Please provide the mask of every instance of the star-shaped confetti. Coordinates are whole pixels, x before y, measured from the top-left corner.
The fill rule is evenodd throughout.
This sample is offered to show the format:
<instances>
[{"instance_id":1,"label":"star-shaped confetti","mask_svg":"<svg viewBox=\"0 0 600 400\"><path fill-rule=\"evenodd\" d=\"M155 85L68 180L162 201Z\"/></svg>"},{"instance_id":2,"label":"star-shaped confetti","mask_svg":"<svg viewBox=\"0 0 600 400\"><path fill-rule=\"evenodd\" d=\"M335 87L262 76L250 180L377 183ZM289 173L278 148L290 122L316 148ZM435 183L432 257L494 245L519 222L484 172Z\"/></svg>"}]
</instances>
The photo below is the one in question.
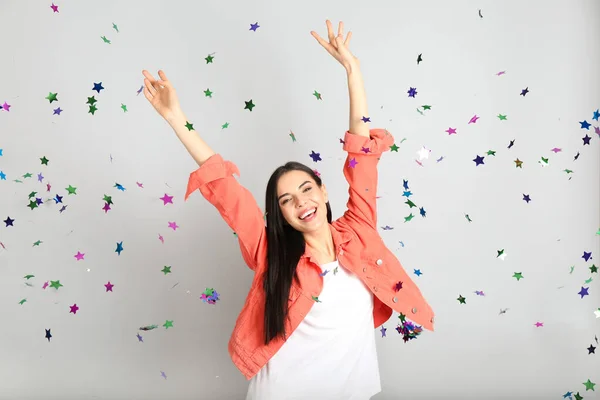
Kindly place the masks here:
<instances>
[{"instance_id":1,"label":"star-shaped confetti","mask_svg":"<svg viewBox=\"0 0 600 400\"><path fill-rule=\"evenodd\" d=\"M321 156L320 158L320 153L316 153L313 151L310 152L312 153L308 155L313 159L314 162L322 161Z\"/></svg>"},{"instance_id":2,"label":"star-shaped confetti","mask_svg":"<svg viewBox=\"0 0 600 400\"><path fill-rule=\"evenodd\" d=\"M587 381L583 383L585 385L586 389L586 391L590 390L595 391L594 387L596 384L590 381L590 379L587 380Z\"/></svg>"},{"instance_id":3,"label":"star-shaped confetti","mask_svg":"<svg viewBox=\"0 0 600 400\"><path fill-rule=\"evenodd\" d=\"M417 93L416 88L410 87L408 91L407 90L408 96L409 97L413 97L414 99Z\"/></svg>"},{"instance_id":4,"label":"star-shaped confetti","mask_svg":"<svg viewBox=\"0 0 600 400\"><path fill-rule=\"evenodd\" d=\"M92 90L96 90L99 93L101 93L99 92L105 88L102 86L102 82L98 83L94 83L94 86Z\"/></svg>"},{"instance_id":5,"label":"star-shaped confetti","mask_svg":"<svg viewBox=\"0 0 600 400\"><path fill-rule=\"evenodd\" d=\"M58 290L59 288L63 286L60 282L60 280L54 281L51 280L50 283L51 281L50 287L52 287Z\"/></svg>"},{"instance_id":6,"label":"star-shaped confetti","mask_svg":"<svg viewBox=\"0 0 600 400\"><path fill-rule=\"evenodd\" d=\"M456 299L458 300L460 304L466 304L466 298L461 295L458 295L460 296Z\"/></svg>"},{"instance_id":7,"label":"star-shaped confetti","mask_svg":"<svg viewBox=\"0 0 600 400\"><path fill-rule=\"evenodd\" d=\"M51 103L54 101L58 101L57 96L58 93L55 93L49 92L48 96L45 97L45 99L49 100L50 104Z\"/></svg>"},{"instance_id":8,"label":"star-shaped confetti","mask_svg":"<svg viewBox=\"0 0 600 400\"><path fill-rule=\"evenodd\" d=\"M513 277L517 279L518 282L519 280L524 278L521 272L515 272L513 276Z\"/></svg>"},{"instance_id":9,"label":"star-shaped confetti","mask_svg":"<svg viewBox=\"0 0 600 400\"><path fill-rule=\"evenodd\" d=\"M169 196L166 192L163 197L159 198L162 200L163 200L163 205L169 204L167 203L173 204L173 200L172 202L173 196Z\"/></svg>"},{"instance_id":10,"label":"star-shaped confetti","mask_svg":"<svg viewBox=\"0 0 600 400\"><path fill-rule=\"evenodd\" d=\"M248 100L250 101L245 101L245 105L244 109L248 109L249 111L253 111L252 110L255 106L252 99Z\"/></svg>"},{"instance_id":11,"label":"star-shaped confetti","mask_svg":"<svg viewBox=\"0 0 600 400\"><path fill-rule=\"evenodd\" d=\"M165 276L166 275L169 273L171 273L171 266L167 266L165 265L163 269L160 271L163 272Z\"/></svg>"},{"instance_id":12,"label":"star-shaped confetti","mask_svg":"<svg viewBox=\"0 0 600 400\"><path fill-rule=\"evenodd\" d=\"M476 166L483 164L484 164L484 157L477 155L475 159L471 160L474 161L476 164Z\"/></svg>"},{"instance_id":13,"label":"star-shaped confetti","mask_svg":"<svg viewBox=\"0 0 600 400\"><path fill-rule=\"evenodd\" d=\"M104 285L106 289L105 291L108 292L108 291L112 292L114 290L112 290L114 286L115 285L110 283L112 282L108 281L108 283Z\"/></svg>"},{"instance_id":14,"label":"star-shaped confetti","mask_svg":"<svg viewBox=\"0 0 600 400\"><path fill-rule=\"evenodd\" d=\"M204 302L215 305L217 300L219 300L219 294L212 288L206 288L205 290L200 297L203 301Z\"/></svg>"},{"instance_id":15,"label":"star-shaped confetti","mask_svg":"<svg viewBox=\"0 0 600 400\"><path fill-rule=\"evenodd\" d=\"M115 251L116 252L117 252L119 256L120 256L120 255L123 250L123 242L121 241L122 242L117 242L117 247Z\"/></svg>"},{"instance_id":16,"label":"star-shaped confetti","mask_svg":"<svg viewBox=\"0 0 600 400\"><path fill-rule=\"evenodd\" d=\"M501 261L502 259L503 261L506 256L506 254L504 249L500 249L502 250L497 250L497 258L501 259Z\"/></svg>"},{"instance_id":17,"label":"star-shaped confetti","mask_svg":"<svg viewBox=\"0 0 600 400\"><path fill-rule=\"evenodd\" d=\"M166 320L166 322L161 326L163 326L167 329L171 327L173 327L173 320Z\"/></svg>"}]
</instances>

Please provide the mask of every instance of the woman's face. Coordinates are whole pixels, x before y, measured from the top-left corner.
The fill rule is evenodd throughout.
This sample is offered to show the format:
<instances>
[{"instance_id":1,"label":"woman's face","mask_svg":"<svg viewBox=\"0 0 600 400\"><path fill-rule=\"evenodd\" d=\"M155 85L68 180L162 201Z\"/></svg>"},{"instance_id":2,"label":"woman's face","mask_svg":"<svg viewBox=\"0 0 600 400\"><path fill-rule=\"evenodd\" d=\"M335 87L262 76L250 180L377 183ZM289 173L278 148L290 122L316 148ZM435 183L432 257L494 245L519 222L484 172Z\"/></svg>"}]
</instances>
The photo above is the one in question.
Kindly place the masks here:
<instances>
[{"instance_id":1,"label":"woman's face","mask_svg":"<svg viewBox=\"0 0 600 400\"><path fill-rule=\"evenodd\" d=\"M326 204L328 200L327 192L324 183L320 188L307 172L297 170L293 170L286 173L279 178L277 192L279 206L285 220L295 229L303 233L315 231L323 225L327 223L327 211ZM316 210L307 215L305 215L312 210Z\"/></svg>"}]
</instances>

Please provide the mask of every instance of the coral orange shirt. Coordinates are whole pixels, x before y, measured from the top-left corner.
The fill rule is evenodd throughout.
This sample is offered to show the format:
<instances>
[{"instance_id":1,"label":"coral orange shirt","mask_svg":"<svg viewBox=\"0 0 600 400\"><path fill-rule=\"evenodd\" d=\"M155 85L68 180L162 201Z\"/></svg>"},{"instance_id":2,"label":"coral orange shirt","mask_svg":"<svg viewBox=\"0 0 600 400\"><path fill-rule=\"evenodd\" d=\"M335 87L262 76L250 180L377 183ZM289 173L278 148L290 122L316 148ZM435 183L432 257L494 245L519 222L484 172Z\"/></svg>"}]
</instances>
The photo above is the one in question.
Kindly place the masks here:
<instances>
[{"instance_id":1,"label":"coral orange shirt","mask_svg":"<svg viewBox=\"0 0 600 400\"><path fill-rule=\"evenodd\" d=\"M381 154L394 143L393 136L385 129L371 129L369 138L345 132L343 149L348 153L343 168L344 175L349 185L349 197L345 213L329 225L332 235L337 258L344 266L361 279L374 295L374 329L388 320L394 311L404 314L409 319L426 329L433 331L434 313L416 285L404 270L399 261L385 245L377 230L376 196L378 177L377 167ZM264 345L264 314L265 294L262 287L263 277L267 267L266 260L267 251L266 230L263 214L252 194L233 177L240 174L236 166L229 161L224 161L220 154L214 154L200 167L190 174L185 200L193 192L198 189L209 202L214 205L224 220L237 235L242 255L249 268L255 272L251 287L230 339L228 349L233 362L246 378L250 379L261 369L283 344L284 340L279 337L271 341L268 345ZM311 308L323 287L320 267L307 248L298 263L297 269L300 285L294 280L290 290L288 319L286 323L286 333L291 334Z\"/></svg>"}]
</instances>

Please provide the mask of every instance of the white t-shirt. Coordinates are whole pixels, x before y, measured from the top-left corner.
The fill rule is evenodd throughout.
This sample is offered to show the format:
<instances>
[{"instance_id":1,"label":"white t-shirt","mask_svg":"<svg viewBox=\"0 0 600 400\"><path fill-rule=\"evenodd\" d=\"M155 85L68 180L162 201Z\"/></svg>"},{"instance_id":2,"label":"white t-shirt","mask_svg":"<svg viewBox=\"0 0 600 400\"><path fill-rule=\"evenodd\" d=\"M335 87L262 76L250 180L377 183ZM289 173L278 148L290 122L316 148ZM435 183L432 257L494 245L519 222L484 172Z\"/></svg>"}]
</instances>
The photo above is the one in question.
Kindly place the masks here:
<instances>
[{"instance_id":1,"label":"white t-shirt","mask_svg":"<svg viewBox=\"0 0 600 400\"><path fill-rule=\"evenodd\" d=\"M323 278L323 290L304 319L279 350L257 374L250 381L246 400L366 400L381 391L379 370L376 350L373 314L373 295L360 279L342 266L336 261L321 265L322 272L327 271Z\"/></svg>"}]
</instances>

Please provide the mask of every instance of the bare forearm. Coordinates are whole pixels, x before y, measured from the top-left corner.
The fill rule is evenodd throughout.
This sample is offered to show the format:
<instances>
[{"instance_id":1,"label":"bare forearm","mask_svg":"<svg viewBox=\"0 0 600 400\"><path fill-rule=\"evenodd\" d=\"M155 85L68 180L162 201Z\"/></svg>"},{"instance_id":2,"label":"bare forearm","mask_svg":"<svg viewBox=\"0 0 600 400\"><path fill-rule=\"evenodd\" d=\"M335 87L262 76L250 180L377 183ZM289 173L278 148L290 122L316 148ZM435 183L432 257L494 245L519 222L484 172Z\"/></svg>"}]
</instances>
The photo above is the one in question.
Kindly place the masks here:
<instances>
[{"instance_id":1,"label":"bare forearm","mask_svg":"<svg viewBox=\"0 0 600 400\"><path fill-rule=\"evenodd\" d=\"M362 75L359 66L355 66L347 70L350 109L349 130L350 133L362 136L369 137L369 122L365 122L361 119L368 116L368 112L366 96Z\"/></svg>"},{"instance_id":2,"label":"bare forearm","mask_svg":"<svg viewBox=\"0 0 600 400\"><path fill-rule=\"evenodd\" d=\"M167 121L189 153L196 162L200 166L215 153L199 135L192 126L191 130L186 126L187 120L183 112L179 112Z\"/></svg>"}]
</instances>

